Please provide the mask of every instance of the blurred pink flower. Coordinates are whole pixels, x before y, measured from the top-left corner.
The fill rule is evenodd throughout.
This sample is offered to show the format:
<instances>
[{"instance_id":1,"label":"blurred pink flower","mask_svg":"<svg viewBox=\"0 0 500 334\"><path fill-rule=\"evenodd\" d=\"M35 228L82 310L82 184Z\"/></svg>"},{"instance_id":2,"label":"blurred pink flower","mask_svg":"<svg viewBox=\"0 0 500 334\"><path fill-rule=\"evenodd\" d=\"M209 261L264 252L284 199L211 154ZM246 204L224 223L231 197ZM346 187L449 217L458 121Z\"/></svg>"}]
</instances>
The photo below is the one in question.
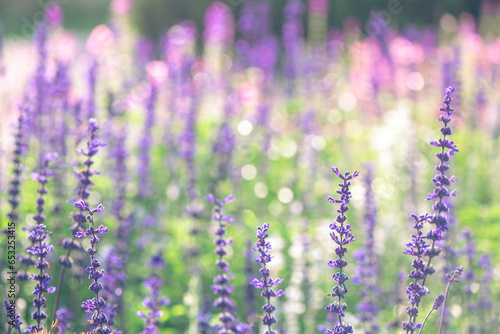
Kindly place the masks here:
<instances>
[{"instance_id":1,"label":"blurred pink flower","mask_svg":"<svg viewBox=\"0 0 500 334\"><path fill-rule=\"evenodd\" d=\"M309 7L310 11L314 13L319 14L327 13L329 5L327 0L309 0Z\"/></svg>"},{"instance_id":2,"label":"blurred pink flower","mask_svg":"<svg viewBox=\"0 0 500 334\"><path fill-rule=\"evenodd\" d=\"M486 54L489 61L494 64L499 65L500 63L500 37L494 41L494 42L487 45L486 50Z\"/></svg>"},{"instance_id":3,"label":"blurred pink flower","mask_svg":"<svg viewBox=\"0 0 500 334\"><path fill-rule=\"evenodd\" d=\"M404 65L414 64L418 64L422 63L425 59L425 55L423 49L419 44L413 43L403 37L396 37L390 44L390 52L395 62Z\"/></svg>"},{"instance_id":4,"label":"blurred pink flower","mask_svg":"<svg viewBox=\"0 0 500 334\"><path fill-rule=\"evenodd\" d=\"M148 77L149 82L154 86L157 87L167 81L168 75L168 68L166 63L162 61L152 61L147 64L146 69Z\"/></svg>"},{"instance_id":5,"label":"blurred pink flower","mask_svg":"<svg viewBox=\"0 0 500 334\"><path fill-rule=\"evenodd\" d=\"M63 62L67 62L74 58L76 54L78 46L78 41L76 37L72 34L68 32L61 29L54 34L50 41L51 45L51 50L53 50L55 59Z\"/></svg>"},{"instance_id":6,"label":"blurred pink flower","mask_svg":"<svg viewBox=\"0 0 500 334\"><path fill-rule=\"evenodd\" d=\"M467 51L472 53L475 57L480 57L483 53L484 48L483 41L481 36L475 33L469 33L465 36L464 40L464 44L462 44L468 46L466 47Z\"/></svg>"},{"instance_id":7,"label":"blurred pink flower","mask_svg":"<svg viewBox=\"0 0 500 334\"><path fill-rule=\"evenodd\" d=\"M63 12L61 7L57 2L53 1L46 6L45 11L45 18L47 22L50 26L54 26L58 25L62 22L63 18Z\"/></svg>"},{"instance_id":8,"label":"blurred pink flower","mask_svg":"<svg viewBox=\"0 0 500 334\"><path fill-rule=\"evenodd\" d=\"M112 31L105 25L97 25L93 30L87 40L86 47L87 52L91 54L96 55L110 48L114 43L115 38Z\"/></svg>"},{"instance_id":9,"label":"blurred pink flower","mask_svg":"<svg viewBox=\"0 0 500 334\"><path fill-rule=\"evenodd\" d=\"M113 1L110 6L111 11L116 14L120 15L124 15L129 13L130 12L132 8L132 4L131 0L113 0Z\"/></svg>"}]
</instances>

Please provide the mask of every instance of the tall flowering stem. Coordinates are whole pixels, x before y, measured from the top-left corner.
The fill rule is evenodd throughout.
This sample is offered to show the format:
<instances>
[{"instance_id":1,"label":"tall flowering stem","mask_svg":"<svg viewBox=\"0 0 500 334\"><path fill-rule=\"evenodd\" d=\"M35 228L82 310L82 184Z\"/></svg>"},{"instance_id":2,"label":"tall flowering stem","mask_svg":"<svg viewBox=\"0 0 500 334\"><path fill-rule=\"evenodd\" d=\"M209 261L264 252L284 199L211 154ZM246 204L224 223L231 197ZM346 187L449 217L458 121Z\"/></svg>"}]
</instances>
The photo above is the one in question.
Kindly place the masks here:
<instances>
[{"instance_id":1,"label":"tall flowering stem","mask_svg":"<svg viewBox=\"0 0 500 334\"><path fill-rule=\"evenodd\" d=\"M91 118L89 121L89 127L90 137L87 143L87 149L78 149L76 152L86 157L84 164L85 167L75 174L79 182L77 190L78 201L70 201L74 204L81 200L85 205L76 206L77 211L72 213L72 220L75 222L70 229L74 237L63 240L62 246L66 250L66 254L59 259L59 262L62 266L59 279L53 314L55 315L58 307L64 275L67 269L72 267L73 262L70 256L72 251L83 249L78 239L77 234L85 230L85 224L87 221L85 207L88 199L91 193L90 188L94 185L90 177L100 173L90 167L95 163L92 159L98 152L99 147L107 146L97 138L97 130L100 128L96 119Z\"/></svg>"},{"instance_id":2,"label":"tall flowering stem","mask_svg":"<svg viewBox=\"0 0 500 334\"><path fill-rule=\"evenodd\" d=\"M456 181L455 177L448 178L446 174L450 167L447 163L451 157L458 151L457 146L446 137L452 134L452 129L447 125L450 123L453 110L451 106L451 94L455 91L455 87L450 87L445 90L443 103L446 105L439 109L445 113L438 120L444 124L440 130L443 136L437 141L430 142L431 145L442 149L436 155L440 161L435 168L438 172L432 180L434 184L434 192L428 195L427 200L435 200L433 207L435 213L429 222L435 226L435 229L428 232L426 238L432 241L430 248L426 253L428 260L427 267L430 266L431 259L439 254L440 250L435 246L436 242L444 239L443 233L448 229L448 218L445 216L448 211L448 207L443 200L445 197L456 196L456 191L449 192L447 188L451 183ZM421 284L424 285L428 274L432 274L432 272L427 272Z\"/></svg>"},{"instance_id":3,"label":"tall flowering stem","mask_svg":"<svg viewBox=\"0 0 500 334\"><path fill-rule=\"evenodd\" d=\"M438 120L444 124L440 130L443 137L436 141L429 142L433 146L442 149L436 155L440 161L435 168L438 172L432 180L434 184L434 189L433 193L428 195L427 200L435 200L433 207L436 213L431 217L427 214L420 216L412 215L414 222L414 226L416 233L412 235L412 241L406 244L405 254L417 257L412 262L412 270L409 276L413 280L409 285L406 292L410 303L406 310L408 317L408 321L403 322L402 327L407 333L412 333L423 326L415 320L418 318L418 307L422 296L429 293L425 285L427 277L436 271L430 261L441 253L441 249L436 246L436 242L444 240L444 233L448 228L448 219L447 217L448 207L444 202L444 198L457 195L455 191L449 192L447 188L451 183L455 181L455 177L449 177L445 174L449 169L448 160L458 151L455 144L446 138L452 134L452 130L449 126L453 110L451 106L451 96L456 88L450 87L444 91L444 106L439 109L445 113ZM425 236L423 230L425 222L435 225L435 229L430 229ZM429 240L430 245L425 242ZM425 263L425 257L428 257Z\"/></svg>"},{"instance_id":4,"label":"tall flowering stem","mask_svg":"<svg viewBox=\"0 0 500 334\"><path fill-rule=\"evenodd\" d=\"M443 306L441 314L440 325L439 334L441 334L443 329L444 311L444 307L449 289L450 286L452 282L457 282L459 281L456 277L461 275L463 272L463 266L460 266L455 269L451 274L447 274L446 276L448 280L448 282L445 290L445 294L442 302Z\"/></svg>"},{"instance_id":5,"label":"tall flowering stem","mask_svg":"<svg viewBox=\"0 0 500 334\"><path fill-rule=\"evenodd\" d=\"M235 220L230 216L224 216L221 211L224 205L234 200L232 195L227 196L224 200L216 200L213 195L210 194L204 198L217 206L214 207L214 213L212 219L218 223L218 227L215 232L216 238L215 242L216 247L215 254L219 256L216 264L220 273L214 278L214 285L211 287L215 294L220 296L214 301L214 306L220 309L219 320L222 324L222 328L218 333L234 333L233 329L235 318L233 314L234 306L231 297L234 287L229 285L229 283L232 278L228 273L229 269L229 263L223 259L227 252L224 248L233 242L232 238L225 238L227 223Z\"/></svg>"},{"instance_id":6,"label":"tall flowering stem","mask_svg":"<svg viewBox=\"0 0 500 334\"><path fill-rule=\"evenodd\" d=\"M96 331L107 334L111 333L111 330L104 326L108 321L106 314L102 311L106 304L105 300L99 296L100 291L103 290L103 285L99 281L104 275L104 270L97 269L102 265L96 257L98 250L96 247L100 240L97 234L103 234L109 231L105 226L101 225L97 228L95 227L94 214L103 210L103 206L99 204L96 208L90 209L83 200L74 203L75 207L84 210L89 214L85 217L89 221L89 226L85 232L77 232L75 236L78 238L82 238L90 236L90 246L87 250L87 252L90 256L90 266L85 269L89 274L89 278L92 282L89 288L95 295L94 298L87 300L82 303L82 307L86 308L86 312L92 313L92 320L89 322L97 326Z\"/></svg>"},{"instance_id":7,"label":"tall flowering stem","mask_svg":"<svg viewBox=\"0 0 500 334\"><path fill-rule=\"evenodd\" d=\"M335 222L329 225L331 231L330 235L332 239L338 246L335 251L338 257L336 260L329 261L328 265L339 270L331 277L338 283L333 289L333 293L327 295L334 298L339 298L335 302L324 308L337 316L338 320L334 326L333 330L326 330L326 334L353 333L353 327L348 323L341 320L345 316L343 312L347 309L347 305L341 300L345 298L348 291L345 283L349 278L342 270L349 264L344 258L348 250L343 246L351 243L356 240L351 231L351 225L345 224L347 219L345 214L349 209L349 201L352 196L350 190L351 182L349 182L360 174L356 171L351 174L350 172L340 173L337 167L332 167L332 172L344 181L338 184L342 190L336 192L341 195L340 200L333 199L331 196L325 199L333 204L340 203L340 207L337 211L338 215Z\"/></svg>"},{"instance_id":8,"label":"tall flowering stem","mask_svg":"<svg viewBox=\"0 0 500 334\"><path fill-rule=\"evenodd\" d=\"M254 279L251 283L255 288L262 289L261 296L266 298L266 303L263 307L265 315L262 319L264 325L268 327L268 328L265 334L275 334L276 332L271 329L271 325L277 321L275 317L271 314L275 311L275 306L271 304L271 297L278 297L283 295L285 291L279 290L275 292L272 287L283 282L283 280L279 278L274 279L270 278L270 272L266 265L271 261L272 257L269 253L271 246L270 242L265 239L268 237L269 224L265 223L261 227L257 227L257 231L255 234L258 240L255 247L253 249L260 253L256 261L262 264L262 268L260 269L261 279Z\"/></svg>"},{"instance_id":9,"label":"tall flowering stem","mask_svg":"<svg viewBox=\"0 0 500 334\"><path fill-rule=\"evenodd\" d=\"M34 173L31 177L41 185L38 190L39 196L37 199L37 213L33 218L37 225L29 229L30 233L28 237L32 244L27 250L27 252L33 254L37 259L34 267L39 270L38 274L31 274L28 278L36 281L37 283L33 292L35 296L33 300L33 304L36 309L31 318L37 322L37 324L29 327L28 332L42 331L44 327L41 325L42 320L47 319L47 314L41 310L46 307L46 299L43 293L52 293L56 290L55 287L50 287L50 281L52 277L48 275L45 271L50 265L46 260L47 255L54 250L54 246L46 244L45 240L51 233L46 230L46 225L43 224L46 218L43 214L45 201L44 197L48 192L46 185L48 181L48 177L54 174L53 170L48 169L49 163L53 160L58 157L58 153L48 153L44 159L41 173Z\"/></svg>"},{"instance_id":10,"label":"tall flowering stem","mask_svg":"<svg viewBox=\"0 0 500 334\"><path fill-rule=\"evenodd\" d=\"M432 313L435 310L439 309L444 302L445 300L445 296L443 295L439 295L435 300L430 310L425 317L421 327L418 334L421 334L424 326L429 317Z\"/></svg>"}]
</instances>

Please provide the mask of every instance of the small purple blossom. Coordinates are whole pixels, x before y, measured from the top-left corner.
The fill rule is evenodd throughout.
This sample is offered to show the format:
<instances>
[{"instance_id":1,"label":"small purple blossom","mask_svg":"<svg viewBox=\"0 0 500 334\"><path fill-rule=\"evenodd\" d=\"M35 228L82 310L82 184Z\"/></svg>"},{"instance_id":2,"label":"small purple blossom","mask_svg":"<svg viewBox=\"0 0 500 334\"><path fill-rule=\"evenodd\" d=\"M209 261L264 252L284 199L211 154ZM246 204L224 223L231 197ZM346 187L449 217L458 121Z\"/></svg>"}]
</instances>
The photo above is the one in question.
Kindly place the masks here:
<instances>
[{"instance_id":1,"label":"small purple blossom","mask_svg":"<svg viewBox=\"0 0 500 334\"><path fill-rule=\"evenodd\" d=\"M263 290L261 293L262 297L266 298L266 303L263 307L265 314L262 319L264 326L267 326L266 334L275 334L276 332L271 329L271 325L277 321L275 317L271 314L275 311L275 306L271 304L271 297L279 297L285 294L283 290L274 291L272 287L283 282L283 280L279 278L274 279L270 278L270 272L266 265L271 261L272 257L269 253L271 246L270 242L265 239L268 237L269 224L265 223L260 227L257 227L257 231L255 235L258 240L253 250L260 253L256 260L258 262L262 264L262 268L260 269L261 279L255 279L250 282L255 288Z\"/></svg>"}]
</instances>

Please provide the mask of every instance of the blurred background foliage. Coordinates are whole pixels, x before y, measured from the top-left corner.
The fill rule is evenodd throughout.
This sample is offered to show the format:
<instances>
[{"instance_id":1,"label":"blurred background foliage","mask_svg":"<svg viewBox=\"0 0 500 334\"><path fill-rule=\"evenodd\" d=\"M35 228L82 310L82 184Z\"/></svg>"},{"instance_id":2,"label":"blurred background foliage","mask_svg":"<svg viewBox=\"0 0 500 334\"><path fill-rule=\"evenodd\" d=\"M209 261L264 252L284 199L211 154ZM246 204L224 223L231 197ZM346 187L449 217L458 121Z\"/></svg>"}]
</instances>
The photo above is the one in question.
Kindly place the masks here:
<instances>
[{"instance_id":1,"label":"blurred background foliage","mask_svg":"<svg viewBox=\"0 0 500 334\"><path fill-rule=\"evenodd\" d=\"M341 27L347 18L352 17L356 18L362 22L366 22L371 11L401 12L390 15L389 24L400 28L410 25L437 25L443 13L449 13L456 16L463 12L468 12L477 17L479 13L480 1L476 0L369 0L358 0L354 1L340 0L330 1L329 18L329 25ZM203 16L207 8L214 0L134 0L134 23L140 33L154 37L158 37L171 26L187 19L193 20L201 31L203 24ZM63 7L65 15L64 26L69 29L87 33L98 24L107 21L109 0L57 0ZM32 30L32 23L40 19L43 12L43 8L50 0L24 0L20 1L0 0L0 18L8 34L23 35L26 30ZM283 23L282 12L287 0L271 0L274 31L279 34ZM242 0L223 0L231 8L236 16L241 8Z\"/></svg>"}]
</instances>

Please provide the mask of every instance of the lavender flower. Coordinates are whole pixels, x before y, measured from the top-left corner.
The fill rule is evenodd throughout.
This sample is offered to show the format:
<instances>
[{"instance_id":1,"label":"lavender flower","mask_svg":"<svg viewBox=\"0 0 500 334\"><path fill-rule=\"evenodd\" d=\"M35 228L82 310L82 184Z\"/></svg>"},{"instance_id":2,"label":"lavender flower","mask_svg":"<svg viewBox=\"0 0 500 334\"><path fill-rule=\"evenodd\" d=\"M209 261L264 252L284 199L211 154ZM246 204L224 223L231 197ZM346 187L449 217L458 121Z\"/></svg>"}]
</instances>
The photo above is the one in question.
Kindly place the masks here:
<instances>
[{"instance_id":1,"label":"lavender flower","mask_svg":"<svg viewBox=\"0 0 500 334\"><path fill-rule=\"evenodd\" d=\"M302 16L305 10L304 5L302 2L295 0L291 0L285 7L283 12L285 17L285 21L283 27L283 40L286 57L284 63L284 72L286 77L293 81L300 75L299 60L302 50L302 48L304 29L302 21Z\"/></svg>"},{"instance_id":2,"label":"lavender flower","mask_svg":"<svg viewBox=\"0 0 500 334\"><path fill-rule=\"evenodd\" d=\"M97 138L97 131L99 128L98 121L92 118L89 121L89 126L90 138L87 143L87 149L77 149L76 152L86 157L84 164L85 167L75 174L79 182L79 184L76 192L79 200L70 202L77 208L77 212L72 213L72 220L75 222L70 229L74 237L63 240L62 245L67 253L58 260L63 267L60 273L56 298L54 304L54 310L53 314L55 315L58 305L60 297L62 284L64 277L67 268L71 268L73 264L73 260L70 256L73 250L81 250L82 248L77 235L82 232L87 221L86 214L87 201L91 193L90 188L94 185L90 178L95 175L100 173L90 167L95 163L92 159L98 152L100 147L107 146ZM75 205L83 201L83 205Z\"/></svg>"},{"instance_id":3,"label":"lavender flower","mask_svg":"<svg viewBox=\"0 0 500 334\"><path fill-rule=\"evenodd\" d=\"M332 277L338 284L333 289L333 294L327 295L339 299L324 309L337 315L338 319L333 329L325 331L328 334L353 333L353 327L348 323L341 320L345 316L343 312L347 309L347 305L342 300L348 292L345 282L350 278L343 272L343 268L347 266L348 262L344 258L347 250L344 246L356 240L351 231L351 226L345 223L348 218L344 215L349 209L348 205L349 201L352 196L350 190L351 180L360 175L356 170L352 175L350 172L340 173L337 167L332 167L332 171L343 180L343 183L339 183L341 190L336 192L342 196L340 200L333 199L331 196L325 199L332 203L341 203L340 208L336 211L340 214L336 217L336 222L332 223L329 227L332 231L330 234L332 240L339 246L334 250L338 257L337 259L328 263L330 267L338 268L339 272L334 274Z\"/></svg>"},{"instance_id":4,"label":"lavender flower","mask_svg":"<svg viewBox=\"0 0 500 334\"><path fill-rule=\"evenodd\" d=\"M89 68L88 75L88 94L86 102L86 113L87 111L86 117L91 118L95 117L96 115L95 95L96 91L96 85L98 65L97 61L93 60Z\"/></svg>"},{"instance_id":5,"label":"lavender flower","mask_svg":"<svg viewBox=\"0 0 500 334\"><path fill-rule=\"evenodd\" d=\"M186 120L186 127L179 137L180 151L182 157L185 160L188 171L187 192L191 203L196 199L196 173L195 160L194 162L196 151L196 119L197 105L198 101L196 96L193 96L189 108Z\"/></svg>"},{"instance_id":6,"label":"lavender flower","mask_svg":"<svg viewBox=\"0 0 500 334\"><path fill-rule=\"evenodd\" d=\"M414 227L417 233L412 235L412 241L406 245L405 254L417 257L412 262L413 269L408 277L414 279L409 285L407 289L407 294L411 306L407 307L408 321L402 323L402 327L407 333L412 333L423 325L416 321L418 314L418 307L422 296L430 292L425 286L426 278L436 271L431 263L432 258L438 256L441 250L435 243L444 239L443 233L448 229L448 218L445 216L448 211L448 206L443 202L444 198L456 195L455 191L449 192L447 188L451 183L455 181L455 177L448 178L445 173L449 170L449 166L447 163L452 155L458 151L453 141L449 141L446 137L452 134L452 130L448 127L453 110L450 105L452 100L451 95L455 90L453 87L449 87L445 92L444 100L445 106L439 109L445 113L438 120L443 122L444 126L440 129L443 137L437 141L433 141L429 144L442 149L436 155L439 160L439 164L435 167L438 172L432 180L435 186L433 193L428 195L427 200L435 200L433 208L437 213L431 217L427 214L419 217L412 215L414 219ZM429 230L425 236L422 230L425 222L435 225L435 229ZM426 244L424 240L430 240L431 244ZM427 263L424 262L424 257L427 257Z\"/></svg>"},{"instance_id":7,"label":"lavender flower","mask_svg":"<svg viewBox=\"0 0 500 334\"><path fill-rule=\"evenodd\" d=\"M233 328L235 322L235 318L233 313L234 307L231 297L234 287L229 285L230 280L232 279L231 275L227 274L229 270L229 263L222 258L227 254L225 247L233 242L232 238L224 239L228 222L232 222L235 220L230 216L224 216L221 211L224 205L234 200L232 195L227 196L224 200L216 200L213 195L209 194L205 199L216 205L214 208L214 213L212 219L218 223L218 227L215 233L216 237L215 244L217 247L215 251L219 258L216 262L219 272L219 273L214 279L214 284L212 288L216 295L221 296L214 301L214 306L220 309L219 320L221 323L223 328L218 333L234 333Z\"/></svg>"},{"instance_id":8,"label":"lavender flower","mask_svg":"<svg viewBox=\"0 0 500 334\"><path fill-rule=\"evenodd\" d=\"M448 221L444 213L448 212L448 207L443 201L444 197L457 196L455 191L449 192L447 188L451 183L456 181L455 177L447 178L446 173L449 169L448 161L458 150L453 142L448 140L446 137L452 134L452 130L448 126L453 110L450 104L452 100L451 95L456 89L452 87L445 89L445 95L444 100L445 106L439 109L445 113L439 119L444 125L440 130L443 136L437 141L429 142L433 146L441 148L441 152L436 153L440 163L436 166L436 170L439 172L432 180L435 186L433 194L429 194L427 200L436 200L433 207L436 212L429 223L436 225L435 232L427 235L427 239L432 240L433 244L430 251L434 249L434 243L439 240L443 240L443 234L447 229Z\"/></svg>"},{"instance_id":9,"label":"lavender flower","mask_svg":"<svg viewBox=\"0 0 500 334\"><path fill-rule=\"evenodd\" d=\"M241 37L237 42L235 46L238 53L242 55L245 60L248 67L258 67L264 70L267 79L272 81L272 75L274 67L278 58L279 48L278 41L275 36L271 36L272 24L270 16L270 5L268 1L259 0L257 1L244 1L242 9L240 13L240 18L238 22L238 27Z\"/></svg>"},{"instance_id":10,"label":"lavender flower","mask_svg":"<svg viewBox=\"0 0 500 334\"><path fill-rule=\"evenodd\" d=\"M10 228L3 231L6 235L6 239L9 238L10 240L15 239L16 225L19 219L17 209L20 202L20 192L21 176L23 169L21 162L21 159L25 152L25 148L23 134L25 121L23 111L18 118L18 122L14 136L15 140L15 144L13 152L13 158L12 162L13 166L13 179L9 182L8 195L8 201L10 205L10 209L6 216L9 218L9 226ZM7 257L7 247L8 243L4 241L3 255L0 270L0 272L3 271ZM21 281L27 279L27 275L24 277L17 276ZM12 259L9 255L8 260Z\"/></svg>"},{"instance_id":11,"label":"lavender flower","mask_svg":"<svg viewBox=\"0 0 500 334\"><path fill-rule=\"evenodd\" d=\"M8 323L10 327L10 328L14 328L18 329L19 333L21 334L20 325L24 323L20 320L20 316L16 309L14 300L11 300L10 302L6 299L4 299L4 307L6 314L8 318Z\"/></svg>"},{"instance_id":12,"label":"lavender flower","mask_svg":"<svg viewBox=\"0 0 500 334\"><path fill-rule=\"evenodd\" d=\"M35 267L39 270L38 274L32 274L27 278L38 281L32 294L36 295L33 300L33 304L36 310L32 315L32 319L36 320L37 324L29 327L28 332L42 331L44 327L41 325L41 321L47 318L46 312L41 311L42 307L46 307L46 298L42 295L45 293L52 293L56 290L55 287L50 287L51 276L44 272L50 266L46 259L47 255L54 250L54 246L46 244L45 240L52 232L46 231L46 226L42 223L46 220L43 214L45 200L44 198L47 193L46 184L48 181L48 177L53 175L54 171L48 169L49 163L54 159L58 157L58 153L50 153L46 155L43 164L43 168L41 172L32 174L32 178L40 184L40 188L38 190L39 196L37 200L37 214L32 218L36 221L37 225L29 229L30 233L28 239L32 242L32 246L27 249L27 252L37 257Z\"/></svg>"},{"instance_id":13,"label":"lavender flower","mask_svg":"<svg viewBox=\"0 0 500 334\"><path fill-rule=\"evenodd\" d=\"M103 261L105 264L107 274L104 278L104 283L103 298L108 301L105 312L108 316L108 324L114 325L114 318L117 312L120 318L121 329L125 332L126 324L123 301L123 293L125 286L127 277L126 272L126 266L128 262L130 250L129 244L132 218L124 215L123 208L125 204L127 193L127 186L128 176L126 162L128 154L125 144L126 136L126 129L122 128L116 135L115 144L111 152L111 158L115 160L113 178L116 191L116 197L113 204L112 211L114 218L118 224L118 228L115 231L115 237L118 241L107 253Z\"/></svg>"},{"instance_id":14,"label":"lavender flower","mask_svg":"<svg viewBox=\"0 0 500 334\"><path fill-rule=\"evenodd\" d=\"M374 247L374 234L376 219L376 208L375 199L373 194L371 185L373 180L373 171L372 166L369 166L366 176L364 179L366 192L365 199L365 214L364 218L365 222L366 239L363 247L353 253L353 258L358 261L357 272L353 279L354 284L362 284L363 287L360 293L361 297L361 301L355 308L362 313L359 316L360 321L365 324L365 333L379 333L379 327L376 322L378 311L377 295L381 294L377 283L378 267L378 262Z\"/></svg>"},{"instance_id":15,"label":"lavender flower","mask_svg":"<svg viewBox=\"0 0 500 334\"><path fill-rule=\"evenodd\" d=\"M150 92L146 102L146 116L143 134L139 146L140 149L139 154L139 160L140 160L138 172L140 186L138 195L141 197L145 197L151 190L151 186L149 178L150 172L150 152L153 141L152 133L151 133L155 120L155 105L157 93L157 86L152 84L150 88Z\"/></svg>"},{"instance_id":16,"label":"lavender flower","mask_svg":"<svg viewBox=\"0 0 500 334\"><path fill-rule=\"evenodd\" d=\"M163 313L159 308L169 305L170 301L166 297L160 296L160 288L164 282L155 273L143 281L144 286L150 291L151 298L148 297L144 299L142 305L148 309L145 314L143 311L138 311L137 314L141 319L146 319L146 323L145 328L142 334L159 334L160 332L158 328L159 320ZM164 268L165 264L161 255L155 255L151 257L151 262L147 265L151 268L160 270Z\"/></svg>"},{"instance_id":17,"label":"lavender flower","mask_svg":"<svg viewBox=\"0 0 500 334\"><path fill-rule=\"evenodd\" d=\"M216 184L226 176L231 174L233 153L236 145L236 137L233 130L230 125L230 120L231 116L234 112L235 106L235 98L229 97L226 103L223 122L221 124L215 141L212 148L212 152L214 153L218 165L217 170L217 179L214 183Z\"/></svg>"},{"instance_id":18,"label":"lavender flower","mask_svg":"<svg viewBox=\"0 0 500 334\"><path fill-rule=\"evenodd\" d=\"M275 292L272 287L283 282L283 280L279 278L273 279L269 277L270 272L266 265L271 261L272 257L269 253L272 245L265 239L269 236L267 232L269 229L269 224L265 223L261 227L257 227L257 231L255 234L258 240L255 247L253 249L261 254L255 260L263 265L260 271L262 278L252 280L251 283L256 288L263 290L261 296L267 299L267 303L263 307L265 314L262 320L264 325L268 327L266 334L273 334L277 333L271 329L271 325L277 321L275 317L271 314L275 311L275 306L271 304L271 297L278 297L283 295L285 291L279 290Z\"/></svg>"},{"instance_id":19,"label":"lavender flower","mask_svg":"<svg viewBox=\"0 0 500 334\"><path fill-rule=\"evenodd\" d=\"M102 326L108 323L108 318L102 309L106 304L105 300L99 296L99 292L103 289L103 285L99 281L104 275L104 270L97 269L102 265L96 257L98 250L96 247L100 240L97 234L103 234L109 231L105 226L101 225L97 228L95 227L94 214L103 210L103 206L99 204L96 208L90 209L83 200L81 200L73 204L78 208L88 213L86 218L90 224L90 225L85 232L77 232L75 235L76 238L82 238L90 236L90 246L87 250L90 256L90 266L85 269L89 274L89 279L93 281L89 288L95 295L94 298L87 300L82 303L82 307L86 308L86 312L92 313L92 320L89 322L97 326L96 329L101 333L110 334L111 330L104 326Z\"/></svg>"},{"instance_id":20,"label":"lavender flower","mask_svg":"<svg viewBox=\"0 0 500 334\"><path fill-rule=\"evenodd\" d=\"M406 248L404 254L417 257L412 262L413 269L408 277L414 280L410 283L406 291L411 306L407 307L406 312L409 317L409 321L402 323L402 328L406 330L406 333L412 333L423 325L415 321L418 315L418 306L422 296L429 293L428 289L419 282L426 276L425 272L429 270L435 270L431 267L427 267L424 262L424 257L429 246L425 241L425 237L422 231L425 222L429 222L430 218L428 214L419 216L413 214L414 223L413 228L417 231L412 236L412 241L406 244Z\"/></svg>"}]
</instances>

